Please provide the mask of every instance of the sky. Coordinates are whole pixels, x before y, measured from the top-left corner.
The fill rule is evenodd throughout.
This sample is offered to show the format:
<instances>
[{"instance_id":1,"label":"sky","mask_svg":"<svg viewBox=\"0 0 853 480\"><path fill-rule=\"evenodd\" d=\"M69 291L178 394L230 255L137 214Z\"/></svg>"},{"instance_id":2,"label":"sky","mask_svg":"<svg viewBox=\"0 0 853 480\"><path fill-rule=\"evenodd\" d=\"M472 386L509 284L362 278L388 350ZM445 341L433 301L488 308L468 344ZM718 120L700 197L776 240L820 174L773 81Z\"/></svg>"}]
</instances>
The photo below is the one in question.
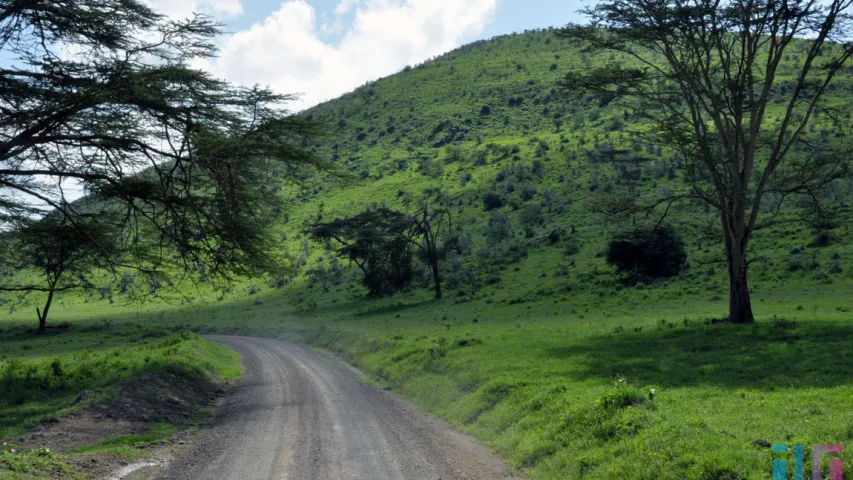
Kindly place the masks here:
<instances>
[{"instance_id":1,"label":"sky","mask_svg":"<svg viewBox=\"0 0 853 480\"><path fill-rule=\"evenodd\" d=\"M196 65L232 82L248 86L258 84L270 87L279 93L301 94L299 100L288 105L289 110L298 111L337 97L367 82L395 73L407 65L416 64L470 42L513 32L583 21L576 11L587 5L589 0L145 0L161 11L176 18L187 17L195 11L210 15L225 25L226 34L217 39L221 51L217 58L200 62Z\"/></svg>"}]
</instances>

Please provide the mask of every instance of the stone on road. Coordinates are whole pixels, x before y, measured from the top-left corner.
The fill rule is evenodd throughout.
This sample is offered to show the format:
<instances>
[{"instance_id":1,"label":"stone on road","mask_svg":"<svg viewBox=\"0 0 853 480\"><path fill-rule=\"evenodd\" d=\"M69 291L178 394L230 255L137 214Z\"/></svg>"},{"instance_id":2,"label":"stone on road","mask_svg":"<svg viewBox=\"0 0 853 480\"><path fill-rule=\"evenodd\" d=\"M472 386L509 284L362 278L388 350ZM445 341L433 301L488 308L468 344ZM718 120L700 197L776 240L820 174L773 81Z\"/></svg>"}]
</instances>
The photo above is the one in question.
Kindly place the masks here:
<instances>
[{"instance_id":1,"label":"stone on road","mask_svg":"<svg viewBox=\"0 0 853 480\"><path fill-rule=\"evenodd\" d=\"M470 437L455 431L445 422L421 412L394 396L363 383L358 372L334 357L302 345L270 339L226 336L209 337L233 348L242 355L245 374L226 402L214 416L212 425L201 439L178 456L158 478L193 480L231 479L238 480L334 480L343 479L388 480L408 479L417 480L496 480L521 478L510 474L500 459Z\"/></svg>"}]
</instances>

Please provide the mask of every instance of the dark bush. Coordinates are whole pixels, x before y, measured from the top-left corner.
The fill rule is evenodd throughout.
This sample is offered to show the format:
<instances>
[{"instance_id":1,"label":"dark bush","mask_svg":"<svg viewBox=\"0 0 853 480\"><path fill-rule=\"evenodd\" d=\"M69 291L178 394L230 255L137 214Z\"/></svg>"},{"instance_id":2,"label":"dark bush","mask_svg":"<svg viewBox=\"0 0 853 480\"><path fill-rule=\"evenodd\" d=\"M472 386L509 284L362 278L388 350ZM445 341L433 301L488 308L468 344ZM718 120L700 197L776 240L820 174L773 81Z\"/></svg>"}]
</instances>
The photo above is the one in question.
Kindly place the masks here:
<instances>
[{"instance_id":1,"label":"dark bush","mask_svg":"<svg viewBox=\"0 0 853 480\"><path fill-rule=\"evenodd\" d=\"M534 202L522 209L519 216L519 221L524 229L526 237L531 238L534 234L536 228L545 224L546 220L542 206L538 203Z\"/></svg>"},{"instance_id":2,"label":"dark bush","mask_svg":"<svg viewBox=\"0 0 853 480\"><path fill-rule=\"evenodd\" d=\"M408 243L403 239L398 239L387 244L387 249L375 249L368 258L370 268L364 273L363 284L369 289L369 295L373 297L379 297L391 295L406 288L412 281L414 277L414 270L412 266L412 254Z\"/></svg>"},{"instance_id":3,"label":"dark bush","mask_svg":"<svg viewBox=\"0 0 853 480\"><path fill-rule=\"evenodd\" d=\"M487 225L483 230L483 234L489 247L494 247L502 244L507 240L511 239L515 235L515 230L509 217L501 212L492 212Z\"/></svg>"},{"instance_id":4,"label":"dark bush","mask_svg":"<svg viewBox=\"0 0 853 480\"><path fill-rule=\"evenodd\" d=\"M819 267L819 265L816 259L813 255L801 254L795 254L789 256L787 259L789 271L808 271L813 270Z\"/></svg>"},{"instance_id":5,"label":"dark bush","mask_svg":"<svg viewBox=\"0 0 853 480\"><path fill-rule=\"evenodd\" d=\"M565 234L565 230L561 228L557 228L552 230L548 233L548 242L552 244L558 243Z\"/></svg>"},{"instance_id":6,"label":"dark bush","mask_svg":"<svg viewBox=\"0 0 853 480\"><path fill-rule=\"evenodd\" d=\"M809 245L810 247L817 248L827 247L827 246L831 245L832 241L830 234L824 231L816 234L813 240Z\"/></svg>"},{"instance_id":7,"label":"dark bush","mask_svg":"<svg viewBox=\"0 0 853 480\"><path fill-rule=\"evenodd\" d=\"M529 183L525 183L521 186L520 193L521 198L525 201L530 201L535 195L537 191L535 187Z\"/></svg>"},{"instance_id":8,"label":"dark bush","mask_svg":"<svg viewBox=\"0 0 853 480\"><path fill-rule=\"evenodd\" d=\"M480 115L482 116L486 116L491 114L491 110L489 106L484 106L481 108Z\"/></svg>"},{"instance_id":9,"label":"dark bush","mask_svg":"<svg viewBox=\"0 0 853 480\"><path fill-rule=\"evenodd\" d=\"M618 272L628 274L637 281L643 278L664 278L678 275L684 266L686 261L685 245L682 239L671 226L665 225L655 229L643 228L634 228L626 230L617 235L608 245L606 253L606 263L616 266Z\"/></svg>"},{"instance_id":10,"label":"dark bush","mask_svg":"<svg viewBox=\"0 0 853 480\"><path fill-rule=\"evenodd\" d=\"M564 243L564 252L563 252L565 256L571 256L576 254L580 252L580 245L575 237L567 237Z\"/></svg>"},{"instance_id":11,"label":"dark bush","mask_svg":"<svg viewBox=\"0 0 853 480\"><path fill-rule=\"evenodd\" d=\"M505 204L499 193L491 191L493 192L487 192L483 197L484 206L487 211L493 210L501 207Z\"/></svg>"}]
</instances>

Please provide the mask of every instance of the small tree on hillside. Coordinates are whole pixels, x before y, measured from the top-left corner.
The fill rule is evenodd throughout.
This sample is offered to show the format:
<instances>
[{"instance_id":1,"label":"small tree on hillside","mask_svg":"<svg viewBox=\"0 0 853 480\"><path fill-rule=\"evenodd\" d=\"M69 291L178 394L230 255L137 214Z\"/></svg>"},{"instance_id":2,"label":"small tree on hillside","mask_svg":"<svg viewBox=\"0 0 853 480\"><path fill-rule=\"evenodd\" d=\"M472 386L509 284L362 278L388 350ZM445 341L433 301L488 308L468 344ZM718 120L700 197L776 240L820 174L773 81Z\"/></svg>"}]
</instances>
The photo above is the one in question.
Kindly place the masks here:
<instances>
[{"instance_id":1,"label":"small tree on hillside","mask_svg":"<svg viewBox=\"0 0 853 480\"><path fill-rule=\"evenodd\" d=\"M450 228L450 213L444 209L431 210L425 204L417 214L411 215L386 208L368 210L354 216L323 223L315 223L309 232L315 238L322 241L334 240L338 243L337 254L352 261L365 273L364 282L374 296L389 294L408 286L412 278L411 260L412 256L411 248L416 247L431 270L436 298L442 298L440 262L446 255L439 239Z\"/></svg>"},{"instance_id":2,"label":"small tree on hillside","mask_svg":"<svg viewBox=\"0 0 853 480\"><path fill-rule=\"evenodd\" d=\"M759 222L762 201L771 193L813 195L820 187L847 173L845 156L827 153L827 141L806 138L808 125L820 111L838 127L835 105L824 97L837 74L846 72L853 48L850 10L853 0L619 0L605 0L583 11L592 19L589 26L569 25L559 35L580 41L596 52L619 53L627 64L614 63L568 74L561 85L567 92L596 94L605 103L627 98L635 112L642 112L656 123L655 141L679 153L685 160L687 186L684 191L644 206L670 205L675 200L690 198L705 201L719 211L730 283L729 320L736 323L754 321L747 279L747 249L753 233L767 223ZM767 115L772 110L778 121Z\"/></svg>"},{"instance_id":3,"label":"small tree on hillside","mask_svg":"<svg viewBox=\"0 0 853 480\"><path fill-rule=\"evenodd\" d=\"M483 230L483 235L489 248L495 248L501 246L504 242L513 238L515 234L515 229L510 218L505 214L501 212L492 212L486 226Z\"/></svg>"},{"instance_id":4,"label":"small tree on hillside","mask_svg":"<svg viewBox=\"0 0 853 480\"><path fill-rule=\"evenodd\" d=\"M409 241L419 248L426 262L430 267L432 274L436 299L442 298L441 280L439 262L446 254L438 241L445 226L448 231L452 231L452 225L449 211L445 209L430 210L425 204L420 212L412 217L412 224L406 235Z\"/></svg>"},{"instance_id":5,"label":"small tree on hillside","mask_svg":"<svg viewBox=\"0 0 853 480\"><path fill-rule=\"evenodd\" d=\"M24 278L28 277L26 271L32 269L41 278L41 282L9 286L5 286L4 290L23 291L41 291L47 294L43 308L36 308L39 324L38 330L43 333L46 329L48 315L56 292L82 288L89 288L93 286L89 276L96 268L105 266L103 259L112 256L116 250L116 236L107 225L95 218L88 216L75 218L76 224L72 225L69 219L55 212L39 220L26 221L23 226L8 234L4 238L7 249L4 253L5 261L17 268Z\"/></svg>"},{"instance_id":6,"label":"small tree on hillside","mask_svg":"<svg viewBox=\"0 0 853 480\"><path fill-rule=\"evenodd\" d=\"M364 274L363 282L372 296L382 296L391 294L404 288L410 283L413 277L410 245L405 233L411 225L409 215L385 208L380 208L365 211L353 216L314 224L308 232L316 239L325 242L335 241L337 245L336 251L338 255L355 263Z\"/></svg>"}]
</instances>

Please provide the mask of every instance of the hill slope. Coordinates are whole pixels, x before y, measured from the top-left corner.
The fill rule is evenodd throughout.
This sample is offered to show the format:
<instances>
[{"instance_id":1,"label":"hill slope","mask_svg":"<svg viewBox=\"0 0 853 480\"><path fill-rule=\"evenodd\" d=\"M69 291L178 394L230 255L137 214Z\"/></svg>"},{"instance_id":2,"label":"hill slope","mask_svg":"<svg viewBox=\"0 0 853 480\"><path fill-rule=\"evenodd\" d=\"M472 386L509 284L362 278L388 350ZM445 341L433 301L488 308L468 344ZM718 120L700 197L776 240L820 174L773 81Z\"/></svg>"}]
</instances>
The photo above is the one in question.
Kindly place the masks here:
<instances>
[{"instance_id":1,"label":"hill slope","mask_svg":"<svg viewBox=\"0 0 853 480\"><path fill-rule=\"evenodd\" d=\"M452 210L456 228L469 238L473 250L449 266L451 283L464 280L480 285L497 282L499 270L529 254L546 257L554 271L571 266L577 275L564 276L556 283L584 291L593 279L619 284L600 255L607 242L620 227L658 221L658 217L611 220L602 200L632 190L635 195L655 198L680 190L685 172L682 158L633 134L646 128L640 112L586 101L566 101L555 88L565 72L616 59L594 57L556 37L552 30L542 30L470 44L434 60L364 86L347 95L307 111L306 116L329 124L335 133L316 149L335 160L359 179L350 185L320 184L312 191L299 193L289 217L297 221L286 226L291 252L301 257L301 231L309 223L355 213L371 205L382 204L409 212L425 199ZM825 283L842 268L841 251L803 248L814 243L814 231L805 224L788 223L815 214L812 201L787 201L778 215L781 226L758 232L751 247L756 281L801 278ZM686 240L694 268L681 278L695 288L697 275L710 297L727 292L722 252L717 214L702 203L675 204L667 219ZM497 249L486 245L484 234L491 218L505 215L516 234ZM840 180L820 200L825 205L847 205L852 183ZM853 84L847 74L838 80L832 94L838 106L850 105ZM606 161L609 150L628 149L639 162L629 170ZM829 128L827 117L818 117L811 132L830 139L842 136ZM846 237L846 224L824 236L821 246ZM768 218L774 205L773 197L765 202ZM520 291L516 274L512 290ZM491 195L490 205L484 205L485 196ZM794 56L805 43L793 47ZM794 72L786 65L783 76Z\"/></svg>"}]
</instances>

